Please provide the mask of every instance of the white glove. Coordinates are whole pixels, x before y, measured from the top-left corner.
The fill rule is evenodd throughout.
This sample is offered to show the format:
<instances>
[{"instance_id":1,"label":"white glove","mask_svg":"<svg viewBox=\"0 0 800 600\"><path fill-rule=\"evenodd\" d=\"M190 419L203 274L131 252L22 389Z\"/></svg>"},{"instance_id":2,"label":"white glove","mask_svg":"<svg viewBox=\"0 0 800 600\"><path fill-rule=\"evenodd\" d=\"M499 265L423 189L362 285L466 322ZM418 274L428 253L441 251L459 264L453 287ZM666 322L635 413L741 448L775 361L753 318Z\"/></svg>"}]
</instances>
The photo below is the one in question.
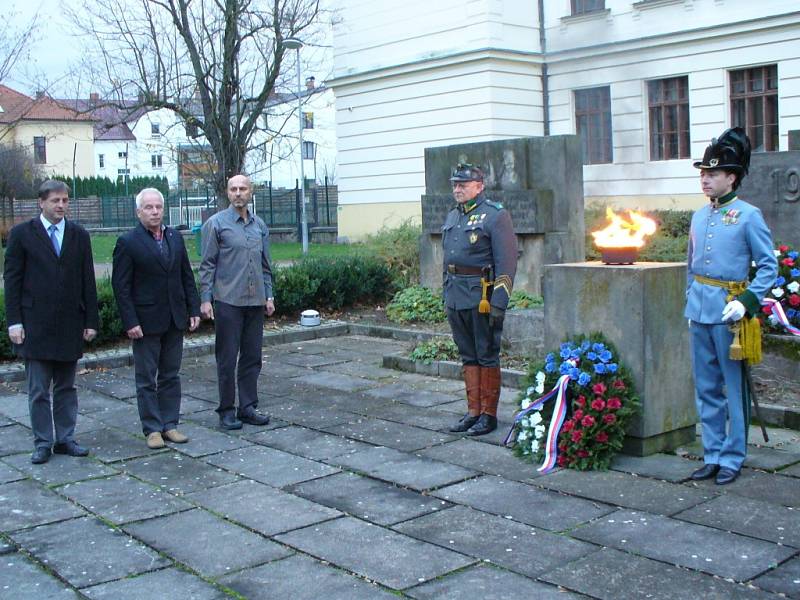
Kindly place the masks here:
<instances>
[{"instance_id":1,"label":"white glove","mask_svg":"<svg viewBox=\"0 0 800 600\"><path fill-rule=\"evenodd\" d=\"M744 306L739 300L731 300L725 307L722 313L722 319L724 322L741 320L744 316L746 311Z\"/></svg>"}]
</instances>

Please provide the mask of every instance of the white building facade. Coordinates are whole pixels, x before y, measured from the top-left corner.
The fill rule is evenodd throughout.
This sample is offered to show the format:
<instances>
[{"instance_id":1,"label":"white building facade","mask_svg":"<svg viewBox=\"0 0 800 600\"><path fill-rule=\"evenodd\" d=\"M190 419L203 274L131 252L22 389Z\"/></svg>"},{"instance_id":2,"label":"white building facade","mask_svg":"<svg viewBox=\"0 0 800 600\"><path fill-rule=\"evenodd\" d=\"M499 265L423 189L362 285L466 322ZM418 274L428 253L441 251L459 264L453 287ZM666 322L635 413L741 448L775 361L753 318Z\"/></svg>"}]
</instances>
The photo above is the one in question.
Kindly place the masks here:
<instances>
[{"instance_id":1,"label":"white building facade","mask_svg":"<svg viewBox=\"0 0 800 600\"><path fill-rule=\"evenodd\" d=\"M738 0L546 0L539 2L512 0L393 4L384 0L370 4L348 0L341 5L339 26L334 30L334 79L328 82L336 91L340 236L357 237L408 218L419 219L419 199L424 190L424 147L536 135L581 134L584 150L584 189L587 202L646 208L696 208L703 200L691 159L700 157L709 140L731 125L745 125L756 149L766 151L788 149L788 130L800 128L800 6L792 0L755 3Z\"/></svg>"}]
</instances>

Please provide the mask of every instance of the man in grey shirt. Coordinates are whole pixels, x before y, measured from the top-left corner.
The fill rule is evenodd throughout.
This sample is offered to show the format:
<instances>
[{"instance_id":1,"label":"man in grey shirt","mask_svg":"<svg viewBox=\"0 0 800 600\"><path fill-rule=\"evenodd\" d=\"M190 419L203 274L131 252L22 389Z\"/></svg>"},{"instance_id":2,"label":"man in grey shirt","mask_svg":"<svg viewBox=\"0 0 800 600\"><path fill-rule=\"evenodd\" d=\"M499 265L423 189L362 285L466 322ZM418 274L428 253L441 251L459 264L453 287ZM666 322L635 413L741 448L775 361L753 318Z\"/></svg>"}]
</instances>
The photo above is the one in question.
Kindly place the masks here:
<instances>
[{"instance_id":1,"label":"man in grey shirt","mask_svg":"<svg viewBox=\"0 0 800 600\"><path fill-rule=\"evenodd\" d=\"M226 191L231 206L209 218L202 228L202 260L200 268L201 317L215 320L216 337L215 345L218 379L220 428L232 430L241 428L243 422L255 425L267 425L270 416L258 413L257 379L261 370L264 315L270 316L275 312L270 261L268 228L263 220L249 212L248 205L252 196L252 186L249 178L243 175L235 175L229 179ZM238 384L239 397L238 414L235 405L235 390Z\"/></svg>"}]
</instances>

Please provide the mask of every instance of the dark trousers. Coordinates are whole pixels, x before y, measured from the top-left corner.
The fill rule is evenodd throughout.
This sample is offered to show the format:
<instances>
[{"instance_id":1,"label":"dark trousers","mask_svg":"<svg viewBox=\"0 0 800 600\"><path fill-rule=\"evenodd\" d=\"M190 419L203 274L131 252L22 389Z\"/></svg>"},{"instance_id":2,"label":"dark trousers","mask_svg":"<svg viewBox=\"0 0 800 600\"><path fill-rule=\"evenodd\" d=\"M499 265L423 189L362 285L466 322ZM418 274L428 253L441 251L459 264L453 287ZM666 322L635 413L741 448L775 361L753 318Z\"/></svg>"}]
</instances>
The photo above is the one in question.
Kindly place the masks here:
<instances>
[{"instance_id":1,"label":"dark trousers","mask_svg":"<svg viewBox=\"0 0 800 600\"><path fill-rule=\"evenodd\" d=\"M262 364L262 348L264 317L264 306L235 306L217 301L214 306L216 335L215 344L220 404L216 411L221 415L233 412L235 408L235 390L238 385L239 401L239 415L258 406L257 383Z\"/></svg>"},{"instance_id":2,"label":"dark trousers","mask_svg":"<svg viewBox=\"0 0 800 600\"><path fill-rule=\"evenodd\" d=\"M484 367L499 367L499 354L501 345L502 327L490 327L488 315L479 313L477 307L470 309L459 310L447 308L447 317L452 331L453 337L464 365L478 365Z\"/></svg>"},{"instance_id":3,"label":"dark trousers","mask_svg":"<svg viewBox=\"0 0 800 600\"><path fill-rule=\"evenodd\" d=\"M61 444L73 440L77 414L77 395L75 384L76 361L61 361L26 359L25 364L26 379L28 392L30 417L35 447L50 447L54 444L53 427L55 425L55 442ZM50 390L51 382L53 387L51 411Z\"/></svg>"},{"instance_id":4,"label":"dark trousers","mask_svg":"<svg viewBox=\"0 0 800 600\"><path fill-rule=\"evenodd\" d=\"M178 424L181 398L181 388L179 374L182 359L183 339L183 331L171 326L169 330L163 334L149 335L133 340L133 351L138 410L145 436L155 432L161 432L176 428Z\"/></svg>"}]
</instances>

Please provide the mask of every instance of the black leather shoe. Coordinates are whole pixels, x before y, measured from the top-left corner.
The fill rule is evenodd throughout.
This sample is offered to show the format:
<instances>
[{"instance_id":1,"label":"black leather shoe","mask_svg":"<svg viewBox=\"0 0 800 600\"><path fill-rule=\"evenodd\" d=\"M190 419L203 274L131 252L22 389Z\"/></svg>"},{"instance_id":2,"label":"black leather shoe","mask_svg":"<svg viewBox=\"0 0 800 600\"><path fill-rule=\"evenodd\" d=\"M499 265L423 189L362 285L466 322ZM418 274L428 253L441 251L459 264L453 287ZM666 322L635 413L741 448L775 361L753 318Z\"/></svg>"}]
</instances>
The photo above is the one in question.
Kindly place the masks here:
<instances>
[{"instance_id":1,"label":"black leather shoe","mask_svg":"<svg viewBox=\"0 0 800 600\"><path fill-rule=\"evenodd\" d=\"M724 485L729 484L733 482L738 478L740 471L724 467L720 468L715 481L717 485Z\"/></svg>"},{"instance_id":2,"label":"black leather shoe","mask_svg":"<svg viewBox=\"0 0 800 600\"><path fill-rule=\"evenodd\" d=\"M493 431L497 428L497 421L496 417L486 414L481 414L478 421L465 433L470 436L478 436L487 434Z\"/></svg>"},{"instance_id":3,"label":"black leather shoe","mask_svg":"<svg viewBox=\"0 0 800 600\"><path fill-rule=\"evenodd\" d=\"M243 427L242 421L238 419L232 414L225 414L220 416L220 428L227 430L237 430Z\"/></svg>"},{"instance_id":4,"label":"black leather shoe","mask_svg":"<svg viewBox=\"0 0 800 600\"><path fill-rule=\"evenodd\" d=\"M75 457L84 457L89 455L89 450L79 445L77 442L71 440L61 444L55 444L53 447L53 453L67 455Z\"/></svg>"},{"instance_id":5,"label":"black leather shoe","mask_svg":"<svg viewBox=\"0 0 800 600\"><path fill-rule=\"evenodd\" d=\"M34 451L31 456L31 463L36 464L42 464L47 463L51 455L51 451L50 448L46 447L37 447Z\"/></svg>"},{"instance_id":6,"label":"black leather shoe","mask_svg":"<svg viewBox=\"0 0 800 600\"><path fill-rule=\"evenodd\" d=\"M252 408L238 415L239 420L252 425L261 426L267 425L270 421L270 415L263 415Z\"/></svg>"},{"instance_id":7,"label":"black leather shoe","mask_svg":"<svg viewBox=\"0 0 800 600\"><path fill-rule=\"evenodd\" d=\"M473 416L468 413L466 413L458 422L457 424L449 428L449 432L464 432L468 430L479 420L479 416Z\"/></svg>"},{"instance_id":8,"label":"black leather shoe","mask_svg":"<svg viewBox=\"0 0 800 600\"><path fill-rule=\"evenodd\" d=\"M715 476L720 469L719 465L715 464L705 464L704 466L698 469L692 473L690 478L696 481L709 479Z\"/></svg>"}]
</instances>

